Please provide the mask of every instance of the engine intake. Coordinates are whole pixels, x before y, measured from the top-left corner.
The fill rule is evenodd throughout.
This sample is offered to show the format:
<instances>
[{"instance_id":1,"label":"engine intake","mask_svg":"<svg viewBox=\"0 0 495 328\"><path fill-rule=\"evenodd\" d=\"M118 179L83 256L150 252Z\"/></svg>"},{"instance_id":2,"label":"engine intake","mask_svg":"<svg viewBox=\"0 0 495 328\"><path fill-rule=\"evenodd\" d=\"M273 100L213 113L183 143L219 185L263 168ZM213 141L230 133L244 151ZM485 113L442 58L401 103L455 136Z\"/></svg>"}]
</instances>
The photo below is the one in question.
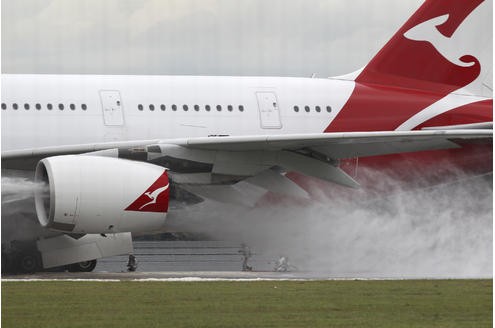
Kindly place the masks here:
<instances>
[{"instance_id":1,"label":"engine intake","mask_svg":"<svg viewBox=\"0 0 495 328\"><path fill-rule=\"evenodd\" d=\"M35 203L38 220L42 226L55 230L73 233L86 233L151 232L162 230L164 225L168 208L170 191L167 171L162 167L146 163L114 158L82 155L69 155L45 158L38 163L35 174L35 181L45 183L48 188L41 188L35 192Z\"/></svg>"}]
</instances>

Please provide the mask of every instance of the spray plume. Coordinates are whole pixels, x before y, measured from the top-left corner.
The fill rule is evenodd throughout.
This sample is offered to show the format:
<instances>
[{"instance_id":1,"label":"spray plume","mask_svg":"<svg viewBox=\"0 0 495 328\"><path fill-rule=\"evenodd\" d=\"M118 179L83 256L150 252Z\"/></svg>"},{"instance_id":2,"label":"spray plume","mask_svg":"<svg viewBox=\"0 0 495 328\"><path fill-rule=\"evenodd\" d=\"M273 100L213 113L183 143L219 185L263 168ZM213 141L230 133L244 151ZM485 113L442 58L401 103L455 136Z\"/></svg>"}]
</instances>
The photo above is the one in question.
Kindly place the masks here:
<instances>
[{"instance_id":1,"label":"spray plume","mask_svg":"<svg viewBox=\"0 0 495 328\"><path fill-rule=\"evenodd\" d=\"M361 190L342 196L323 192L315 185L310 194L318 195L319 201L304 206L288 204L249 209L213 202L206 202L189 208L171 217L171 223L180 226L183 230L207 233L214 238L222 240L229 239L247 243L259 254L273 258L283 255L288 257L299 270L328 273L336 276L351 277L492 277L492 221L493 201L492 176L467 177L458 172L455 182L422 189L400 189L399 183L379 172L368 171L364 174L382 175L380 179L389 179L383 184L396 186L392 192L381 196Z\"/></svg>"}]
</instances>

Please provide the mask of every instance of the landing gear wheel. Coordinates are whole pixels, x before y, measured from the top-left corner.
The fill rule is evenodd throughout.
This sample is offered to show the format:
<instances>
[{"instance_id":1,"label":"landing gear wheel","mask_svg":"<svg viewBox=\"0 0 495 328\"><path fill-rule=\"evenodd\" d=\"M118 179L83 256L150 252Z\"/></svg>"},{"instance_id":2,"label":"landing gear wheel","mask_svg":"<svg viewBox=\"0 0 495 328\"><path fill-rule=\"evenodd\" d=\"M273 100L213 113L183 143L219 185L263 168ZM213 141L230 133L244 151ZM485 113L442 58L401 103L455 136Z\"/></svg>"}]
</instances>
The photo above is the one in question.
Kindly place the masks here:
<instances>
[{"instance_id":1,"label":"landing gear wheel","mask_svg":"<svg viewBox=\"0 0 495 328\"><path fill-rule=\"evenodd\" d=\"M34 253L22 253L24 254L20 254L18 262L18 268L21 273L34 273L41 270L41 263L40 259L38 255Z\"/></svg>"},{"instance_id":2,"label":"landing gear wheel","mask_svg":"<svg viewBox=\"0 0 495 328\"><path fill-rule=\"evenodd\" d=\"M85 261L73 264L68 266L68 271L71 272L89 272L93 271L96 266L97 262L96 258L95 260Z\"/></svg>"}]
</instances>

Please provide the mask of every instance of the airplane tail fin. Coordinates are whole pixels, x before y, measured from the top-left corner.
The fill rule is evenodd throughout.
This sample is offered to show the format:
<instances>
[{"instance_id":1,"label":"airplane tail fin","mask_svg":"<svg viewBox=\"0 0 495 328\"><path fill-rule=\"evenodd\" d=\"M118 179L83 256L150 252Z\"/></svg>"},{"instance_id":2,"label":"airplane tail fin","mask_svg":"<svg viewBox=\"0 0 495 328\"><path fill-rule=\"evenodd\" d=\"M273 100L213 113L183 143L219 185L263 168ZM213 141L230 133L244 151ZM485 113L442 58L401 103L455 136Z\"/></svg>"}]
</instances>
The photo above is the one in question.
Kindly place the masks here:
<instances>
[{"instance_id":1,"label":"airplane tail fin","mask_svg":"<svg viewBox=\"0 0 495 328\"><path fill-rule=\"evenodd\" d=\"M363 69L350 78L355 81L355 88L346 103L326 129L325 132L358 131L387 131L399 129L412 129L428 126L426 122L436 116L436 120L432 126L487 122L492 120L492 101L492 79L492 0L426 0L423 4ZM473 95L479 97L452 97L458 94Z\"/></svg>"},{"instance_id":2,"label":"airplane tail fin","mask_svg":"<svg viewBox=\"0 0 495 328\"><path fill-rule=\"evenodd\" d=\"M358 75L355 81L367 84L392 85L405 88L424 90L446 94L462 88L466 92L478 95L491 95L492 83L491 79L492 69L492 0L427 0L399 30Z\"/></svg>"}]
</instances>

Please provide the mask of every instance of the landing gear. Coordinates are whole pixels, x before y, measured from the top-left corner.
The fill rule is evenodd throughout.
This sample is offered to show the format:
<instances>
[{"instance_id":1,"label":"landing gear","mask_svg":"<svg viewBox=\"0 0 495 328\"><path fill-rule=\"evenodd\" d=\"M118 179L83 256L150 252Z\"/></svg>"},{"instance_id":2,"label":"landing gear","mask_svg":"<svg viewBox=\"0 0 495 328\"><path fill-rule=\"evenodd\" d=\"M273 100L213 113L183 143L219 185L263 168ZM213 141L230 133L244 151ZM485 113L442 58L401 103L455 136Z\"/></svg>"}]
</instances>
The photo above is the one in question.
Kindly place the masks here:
<instances>
[{"instance_id":1,"label":"landing gear","mask_svg":"<svg viewBox=\"0 0 495 328\"><path fill-rule=\"evenodd\" d=\"M127 263L128 272L132 272L136 271L137 267L138 266L136 257L132 254L129 255L128 265Z\"/></svg>"},{"instance_id":2,"label":"landing gear","mask_svg":"<svg viewBox=\"0 0 495 328\"><path fill-rule=\"evenodd\" d=\"M34 273L42 270L42 261L41 256L34 243L24 242L16 242L2 244L2 273L23 273L21 274L30 273Z\"/></svg>"},{"instance_id":3,"label":"landing gear","mask_svg":"<svg viewBox=\"0 0 495 328\"><path fill-rule=\"evenodd\" d=\"M68 271L71 272L89 272L93 271L96 266L97 262L96 258L95 260L85 261L73 264L67 266Z\"/></svg>"},{"instance_id":4,"label":"landing gear","mask_svg":"<svg viewBox=\"0 0 495 328\"><path fill-rule=\"evenodd\" d=\"M34 273L42 270L41 259L41 258L38 252L24 252L26 253L22 253L18 256L18 260L17 267L19 272L24 273Z\"/></svg>"},{"instance_id":5,"label":"landing gear","mask_svg":"<svg viewBox=\"0 0 495 328\"><path fill-rule=\"evenodd\" d=\"M242 271L252 271L253 268L247 264L249 259L252 255L252 253L250 249L245 243L241 244L241 248L238 252L242 254L243 256Z\"/></svg>"}]
</instances>

